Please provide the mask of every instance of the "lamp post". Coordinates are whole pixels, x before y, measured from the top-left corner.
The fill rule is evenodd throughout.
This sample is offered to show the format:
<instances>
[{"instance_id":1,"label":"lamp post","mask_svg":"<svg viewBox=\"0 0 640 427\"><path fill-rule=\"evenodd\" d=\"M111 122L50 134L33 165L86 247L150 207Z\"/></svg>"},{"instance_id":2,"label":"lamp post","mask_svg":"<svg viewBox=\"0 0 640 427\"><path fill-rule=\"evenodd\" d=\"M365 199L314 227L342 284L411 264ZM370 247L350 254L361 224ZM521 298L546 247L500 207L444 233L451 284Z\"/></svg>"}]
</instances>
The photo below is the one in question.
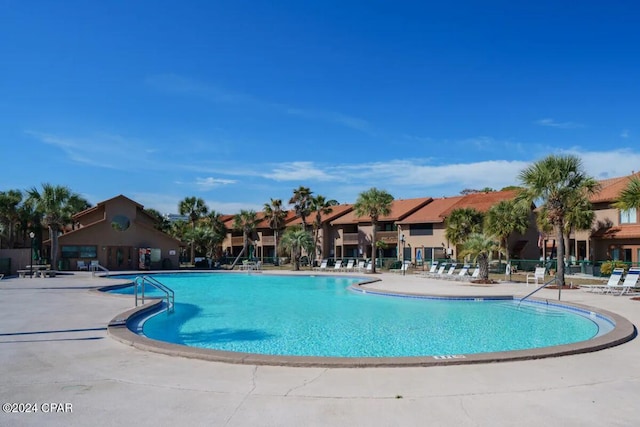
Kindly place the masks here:
<instances>
[{"instance_id":1,"label":"lamp post","mask_svg":"<svg viewBox=\"0 0 640 427\"><path fill-rule=\"evenodd\" d=\"M403 277L405 274L405 269L404 262L405 264L404 256L405 238L404 234L402 234L401 237L402 256L402 263L401 268Z\"/></svg>"},{"instance_id":2,"label":"lamp post","mask_svg":"<svg viewBox=\"0 0 640 427\"><path fill-rule=\"evenodd\" d=\"M29 264L30 270L30 278L33 278L33 258L34 260L33 253L33 242L35 235L35 234L32 230L29 234L30 240L30 266Z\"/></svg>"}]
</instances>

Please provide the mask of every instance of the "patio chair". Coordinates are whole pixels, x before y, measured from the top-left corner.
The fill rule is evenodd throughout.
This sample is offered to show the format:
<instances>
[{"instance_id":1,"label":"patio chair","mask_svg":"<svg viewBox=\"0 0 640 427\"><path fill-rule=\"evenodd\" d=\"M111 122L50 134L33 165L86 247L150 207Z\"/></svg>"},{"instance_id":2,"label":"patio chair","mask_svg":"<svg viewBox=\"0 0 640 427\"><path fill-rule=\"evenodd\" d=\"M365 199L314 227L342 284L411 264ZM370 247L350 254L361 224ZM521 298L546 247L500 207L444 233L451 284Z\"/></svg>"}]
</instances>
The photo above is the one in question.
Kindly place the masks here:
<instances>
[{"instance_id":1,"label":"patio chair","mask_svg":"<svg viewBox=\"0 0 640 427\"><path fill-rule=\"evenodd\" d=\"M617 295L622 295L629 292L633 288L637 286L638 279L640 276L640 267L631 267L625 276L624 281L621 285L615 286L611 291L613 294L613 291L619 289L620 293Z\"/></svg>"},{"instance_id":2,"label":"patio chair","mask_svg":"<svg viewBox=\"0 0 640 427\"><path fill-rule=\"evenodd\" d=\"M397 273L401 274L406 273L409 268L411 264L411 261L403 261L400 267L401 268L392 269L388 270L393 273Z\"/></svg>"},{"instance_id":3,"label":"patio chair","mask_svg":"<svg viewBox=\"0 0 640 427\"><path fill-rule=\"evenodd\" d=\"M342 260L336 260L334 267L334 271L341 271L342 269Z\"/></svg>"},{"instance_id":4,"label":"patio chair","mask_svg":"<svg viewBox=\"0 0 640 427\"><path fill-rule=\"evenodd\" d=\"M472 279L477 279L479 277L480 269L477 265L473 272L471 276Z\"/></svg>"},{"instance_id":5,"label":"patio chair","mask_svg":"<svg viewBox=\"0 0 640 427\"><path fill-rule=\"evenodd\" d=\"M427 277L431 276L431 277L436 274L438 268L439 262L435 261L431 264L431 265L428 271L421 272L421 275L425 277Z\"/></svg>"},{"instance_id":6,"label":"patio chair","mask_svg":"<svg viewBox=\"0 0 640 427\"><path fill-rule=\"evenodd\" d=\"M458 264L456 263L452 263L449 268L445 276L447 276L447 278L451 278L452 277L454 272L457 267Z\"/></svg>"},{"instance_id":7,"label":"patio chair","mask_svg":"<svg viewBox=\"0 0 640 427\"><path fill-rule=\"evenodd\" d=\"M465 280L468 278L469 274L470 264L464 264L462 268L461 268L459 272L454 278L457 280Z\"/></svg>"},{"instance_id":8,"label":"patio chair","mask_svg":"<svg viewBox=\"0 0 640 427\"><path fill-rule=\"evenodd\" d=\"M533 274L530 273L526 275L526 281L527 287L531 281L532 282L537 286L540 282L544 282L545 274L545 267L536 267L536 268Z\"/></svg>"},{"instance_id":9,"label":"patio chair","mask_svg":"<svg viewBox=\"0 0 640 427\"><path fill-rule=\"evenodd\" d=\"M312 270L319 271L326 271L328 263L328 259L323 259L321 262L320 266L312 268L314 269Z\"/></svg>"},{"instance_id":10,"label":"patio chair","mask_svg":"<svg viewBox=\"0 0 640 427\"><path fill-rule=\"evenodd\" d=\"M353 259L349 259L347 262L346 268L345 266L343 269L343 271L348 272L354 271L354 266L355 262Z\"/></svg>"},{"instance_id":11,"label":"patio chair","mask_svg":"<svg viewBox=\"0 0 640 427\"><path fill-rule=\"evenodd\" d=\"M358 272L363 272L365 270L366 266L366 262L363 260L362 260L358 262L357 269Z\"/></svg>"},{"instance_id":12,"label":"patio chair","mask_svg":"<svg viewBox=\"0 0 640 427\"><path fill-rule=\"evenodd\" d=\"M615 289L619 285L621 280L624 273L624 268L615 268L612 272L609 278L607 283L605 285L591 286L589 287L588 291L591 292L607 293Z\"/></svg>"},{"instance_id":13,"label":"patio chair","mask_svg":"<svg viewBox=\"0 0 640 427\"><path fill-rule=\"evenodd\" d=\"M81 271L83 270L88 271L89 267L84 260L78 260L77 263L77 269Z\"/></svg>"}]
</instances>

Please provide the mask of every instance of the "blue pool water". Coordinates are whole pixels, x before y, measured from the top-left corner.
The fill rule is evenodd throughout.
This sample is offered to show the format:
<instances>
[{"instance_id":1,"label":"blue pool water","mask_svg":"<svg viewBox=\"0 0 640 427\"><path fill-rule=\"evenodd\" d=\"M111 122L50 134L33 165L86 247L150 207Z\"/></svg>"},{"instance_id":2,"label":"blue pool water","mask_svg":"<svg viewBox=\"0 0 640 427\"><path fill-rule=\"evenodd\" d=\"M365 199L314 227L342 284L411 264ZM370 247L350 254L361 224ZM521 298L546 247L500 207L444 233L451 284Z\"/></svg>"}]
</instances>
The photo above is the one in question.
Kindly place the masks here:
<instances>
[{"instance_id":1,"label":"blue pool water","mask_svg":"<svg viewBox=\"0 0 640 427\"><path fill-rule=\"evenodd\" d=\"M143 326L144 335L153 339L202 348L273 355L356 357L388 357L454 355L515 350L552 346L588 340L613 328L611 324L576 312L539 304L524 303L520 306L513 300L449 300L380 296L353 292L347 288L360 280L356 278L258 275L211 273L153 275L175 291L175 313L169 315L164 312L146 319ZM133 293L133 286L116 292Z\"/></svg>"}]
</instances>

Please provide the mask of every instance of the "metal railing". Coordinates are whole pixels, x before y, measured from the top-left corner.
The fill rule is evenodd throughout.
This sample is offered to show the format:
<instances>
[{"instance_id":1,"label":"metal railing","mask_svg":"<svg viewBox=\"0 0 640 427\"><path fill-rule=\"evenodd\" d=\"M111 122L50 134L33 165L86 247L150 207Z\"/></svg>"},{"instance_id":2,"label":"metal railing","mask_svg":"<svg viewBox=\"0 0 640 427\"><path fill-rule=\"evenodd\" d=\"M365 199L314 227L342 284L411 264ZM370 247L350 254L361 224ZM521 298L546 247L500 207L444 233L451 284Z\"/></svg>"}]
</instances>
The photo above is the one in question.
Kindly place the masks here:
<instances>
[{"instance_id":1,"label":"metal railing","mask_svg":"<svg viewBox=\"0 0 640 427\"><path fill-rule=\"evenodd\" d=\"M175 296L174 291L156 279L150 276L137 276L134 281L134 287L135 305L137 308L139 299L138 294L138 285L141 289L141 304L145 304L145 285L148 284L157 289L165 294L166 308L168 314L172 313L174 312Z\"/></svg>"},{"instance_id":2,"label":"metal railing","mask_svg":"<svg viewBox=\"0 0 640 427\"><path fill-rule=\"evenodd\" d=\"M519 307L522 302L526 299L540 290L544 288L550 284L553 283L557 281L557 279L556 277L552 277L548 282L544 283L544 284L528 294L524 297L519 300L518 307Z\"/></svg>"}]
</instances>

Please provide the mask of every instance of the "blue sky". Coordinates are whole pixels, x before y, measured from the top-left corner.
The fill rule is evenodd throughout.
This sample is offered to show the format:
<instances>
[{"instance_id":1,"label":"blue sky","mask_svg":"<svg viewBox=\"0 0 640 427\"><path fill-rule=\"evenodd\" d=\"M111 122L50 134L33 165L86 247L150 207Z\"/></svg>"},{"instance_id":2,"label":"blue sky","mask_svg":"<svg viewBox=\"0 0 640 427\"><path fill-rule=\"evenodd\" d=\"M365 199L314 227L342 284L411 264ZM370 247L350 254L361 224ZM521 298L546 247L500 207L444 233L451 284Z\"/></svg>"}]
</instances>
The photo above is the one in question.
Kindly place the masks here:
<instances>
[{"instance_id":1,"label":"blue sky","mask_svg":"<svg viewBox=\"0 0 640 427\"><path fill-rule=\"evenodd\" d=\"M105 2L0 0L0 137L2 152L0 190L31 188L45 182L68 186L94 203L122 194L164 213L176 212L179 201L188 196L202 197L218 213L235 213L241 209L260 209L271 198L288 200L298 185L343 203L353 203L359 193L373 186L387 190L397 198L453 196L466 188L501 187L516 184L519 171L547 154L579 154L588 173L599 178L626 175L640 168L640 5L634 1L547 1L525 2L501 1L408 2L374 1L109 1Z\"/></svg>"}]
</instances>

